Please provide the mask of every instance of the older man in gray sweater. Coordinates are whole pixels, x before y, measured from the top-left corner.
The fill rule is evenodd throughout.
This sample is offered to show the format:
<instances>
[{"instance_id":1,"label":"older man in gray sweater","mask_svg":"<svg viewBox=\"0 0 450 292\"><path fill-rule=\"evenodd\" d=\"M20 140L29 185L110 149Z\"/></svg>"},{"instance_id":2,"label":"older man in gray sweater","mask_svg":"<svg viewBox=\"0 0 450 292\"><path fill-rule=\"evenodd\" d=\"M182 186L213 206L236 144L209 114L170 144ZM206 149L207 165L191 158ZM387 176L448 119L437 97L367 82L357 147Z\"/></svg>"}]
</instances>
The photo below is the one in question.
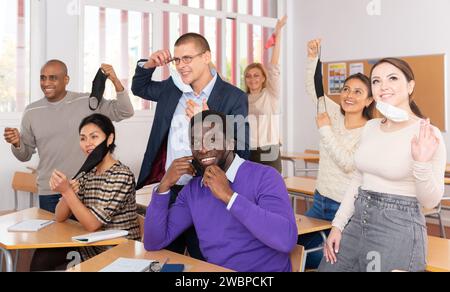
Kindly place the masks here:
<instances>
[{"instance_id":1,"label":"older man in gray sweater","mask_svg":"<svg viewBox=\"0 0 450 292\"><path fill-rule=\"evenodd\" d=\"M67 67L64 63L58 60L50 60L41 68L40 84L45 97L40 100L29 105L24 112L20 133L18 129L6 128L4 134L5 140L12 145L12 151L18 160L24 162L29 161L37 149L40 159L38 167L38 180L39 200L41 209L53 212L60 198L60 194L55 194L50 190L49 181L52 172L57 169L71 176L75 175L76 171L80 168L86 158L80 149L78 128L82 119L95 112L89 108L89 94L69 92L65 89L69 82ZM107 116L117 122L133 116L134 112L128 93L117 77L112 66L103 64L102 69L114 86L117 93L117 100L102 100L96 112Z\"/></svg>"}]
</instances>

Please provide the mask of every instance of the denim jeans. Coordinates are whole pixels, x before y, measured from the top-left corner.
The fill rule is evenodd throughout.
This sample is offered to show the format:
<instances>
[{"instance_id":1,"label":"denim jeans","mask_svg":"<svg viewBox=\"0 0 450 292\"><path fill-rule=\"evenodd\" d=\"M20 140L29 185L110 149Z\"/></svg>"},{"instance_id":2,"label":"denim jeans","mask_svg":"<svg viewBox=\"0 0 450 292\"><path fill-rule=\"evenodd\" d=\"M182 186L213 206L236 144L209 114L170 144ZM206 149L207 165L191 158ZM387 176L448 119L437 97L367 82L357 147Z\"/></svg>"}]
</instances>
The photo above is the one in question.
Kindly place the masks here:
<instances>
[{"instance_id":1,"label":"denim jeans","mask_svg":"<svg viewBox=\"0 0 450 292\"><path fill-rule=\"evenodd\" d=\"M316 189L314 197L314 202L312 208L307 211L306 216L313 218L329 221L333 220L341 204L324 196L322 196ZM298 244L299 244L305 247L305 249L310 249L318 247L323 244L323 240L319 232L315 232L317 233L306 234L298 237ZM305 269L317 269L322 259L323 255L323 251L319 251L312 253L308 254L306 261ZM329 231L325 231L326 234L328 237Z\"/></svg>"},{"instance_id":2,"label":"denim jeans","mask_svg":"<svg viewBox=\"0 0 450 292\"><path fill-rule=\"evenodd\" d=\"M57 204L58 204L61 197L62 197L60 194L57 194L53 195L40 195L39 198L39 203L40 209L53 213L55 213Z\"/></svg>"},{"instance_id":3,"label":"denim jeans","mask_svg":"<svg viewBox=\"0 0 450 292\"><path fill-rule=\"evenodd\" d=\"M396 270L415 272L421 272L426 270L427 234L424 216L421 211L420 203L415 198L365 191L360 189L358 198L355 203L355 212L350 222L343 231L337 261L333 266L323 259L318 270L322 272L389 272Z\"/></svg>"}]
</instances>

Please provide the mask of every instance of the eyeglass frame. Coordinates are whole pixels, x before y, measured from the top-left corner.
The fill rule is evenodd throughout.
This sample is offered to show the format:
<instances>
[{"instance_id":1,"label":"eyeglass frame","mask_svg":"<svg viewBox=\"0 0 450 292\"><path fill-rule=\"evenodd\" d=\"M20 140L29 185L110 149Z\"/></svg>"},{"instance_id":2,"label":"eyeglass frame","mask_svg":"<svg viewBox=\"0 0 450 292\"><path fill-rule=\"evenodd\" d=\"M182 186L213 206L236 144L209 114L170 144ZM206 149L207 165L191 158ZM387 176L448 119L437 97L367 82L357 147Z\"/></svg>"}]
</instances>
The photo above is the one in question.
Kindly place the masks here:
<instances>
[{"instance_id":1,"label":"eyeglass frame","mask_svg":"<svg viewBox=\"0 0 450 292\"><path fill-rule=\"evenodd\" d=\"M173 64L177 66L181 64L182 61L185 65L192 63L193 59L194 59L206 53L208 51L205 51L196 55L192 56L186 55L188 56L183 56L180 58L175 57L170 60Z\"/></svg>"}]
</instances>

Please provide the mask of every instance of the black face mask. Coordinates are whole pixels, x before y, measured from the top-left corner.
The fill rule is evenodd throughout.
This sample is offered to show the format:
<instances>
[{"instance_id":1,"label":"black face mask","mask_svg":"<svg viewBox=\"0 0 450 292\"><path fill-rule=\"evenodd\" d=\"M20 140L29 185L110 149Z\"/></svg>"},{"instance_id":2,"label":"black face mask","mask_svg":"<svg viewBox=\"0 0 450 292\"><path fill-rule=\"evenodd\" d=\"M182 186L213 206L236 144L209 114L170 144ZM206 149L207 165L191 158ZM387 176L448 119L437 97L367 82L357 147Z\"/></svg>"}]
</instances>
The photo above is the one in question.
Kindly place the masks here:
<instances>
[{"instance_id":1,"label":"black face mask","mask_svg":"<svg viewBox=\"0 0 450 292\"><path fill-rule=\"evenodd\" d=\"M89 100L89 108L93 111L97 110L103 98L103 97L105 90L106 85L107 77L103 72L102 69L99 69L96 75L92 85L92 91Z\"/></svg>"},{"instance_id":2,"label":"black face mask","mask_svg":"<svg viewBox=\"0 0 450 292\"><path fill-rule=\"evenodd\" d=\"M98 145L91 154L90 154L81 168L73 178L74 179L78 179L82 177L86 174L88 173L99 164L100 164L109 152L109 148L111 148L107 146L107 139L105 139L105 141ZM81 174L83 174L79 177L77 177Z\"/></svg>"}]
</instances>

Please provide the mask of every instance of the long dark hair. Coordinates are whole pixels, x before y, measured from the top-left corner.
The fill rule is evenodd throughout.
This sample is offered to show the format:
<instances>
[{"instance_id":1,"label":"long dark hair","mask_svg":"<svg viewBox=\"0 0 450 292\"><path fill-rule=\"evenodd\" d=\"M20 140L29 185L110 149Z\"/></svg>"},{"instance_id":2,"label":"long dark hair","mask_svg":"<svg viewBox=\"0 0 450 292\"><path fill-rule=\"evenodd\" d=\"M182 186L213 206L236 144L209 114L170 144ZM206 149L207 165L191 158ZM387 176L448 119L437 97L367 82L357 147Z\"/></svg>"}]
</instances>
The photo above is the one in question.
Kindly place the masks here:
<instances>
[{"instance_id":1,"label":"long dark hair","mask_svg":"<svg viewBox=\"0 0 450 292\"><path fill-rule=\"evenodd\" d=\"M116 147L115 142L115 128L111 120L107 117L101 114L93 114L83 119L79 127L79 133L81 133L82 128L87 125L89 124L93 124L99 127L105 134L107 139L109 138L111 134L114 134L114 138L112 143L109 147L109 153L113 153Z\"/></svg>"},{"instance_id":2,"label":"long dark hair","mask_svg":"<svg viewBox=\"0 0 450 292\"><path fill-rule=\"evenodd\" d=\"M357 73L357 74L352 75L347 78L344 83L345 84L351 80L358 80L360 81L366 86L368 94L367 98L372 98L372 94L371 85L370 79L365 75L361 73ZM373 114L375 106L375 102L372 102L369 106L364 108L363 113L362 112L363 117L369 120L373 119ZM341 105L341 112L344 116L346 114Z\"/></svg>"},{"instance_id":3,"label":"long dark hair","mask_svg":"<svg viewBox=\"0 0 450 292\"><path fill-rule=\"evenodd\" d=\"M413 81L415 81L415 77L412 69L409 64L405 61L397 58L384 58L376 63L372 68L371 71L371 80L373 76L373 72L375 68L382 64L387 63L395 67L401 71L407 80L408 82ZM422 119L426 118L425 117L422 113L420 109L413 99L412 96L413 98L414 91L409 97L409 104L412 111L415 115Z\"/></svg>"}]
</instances>

